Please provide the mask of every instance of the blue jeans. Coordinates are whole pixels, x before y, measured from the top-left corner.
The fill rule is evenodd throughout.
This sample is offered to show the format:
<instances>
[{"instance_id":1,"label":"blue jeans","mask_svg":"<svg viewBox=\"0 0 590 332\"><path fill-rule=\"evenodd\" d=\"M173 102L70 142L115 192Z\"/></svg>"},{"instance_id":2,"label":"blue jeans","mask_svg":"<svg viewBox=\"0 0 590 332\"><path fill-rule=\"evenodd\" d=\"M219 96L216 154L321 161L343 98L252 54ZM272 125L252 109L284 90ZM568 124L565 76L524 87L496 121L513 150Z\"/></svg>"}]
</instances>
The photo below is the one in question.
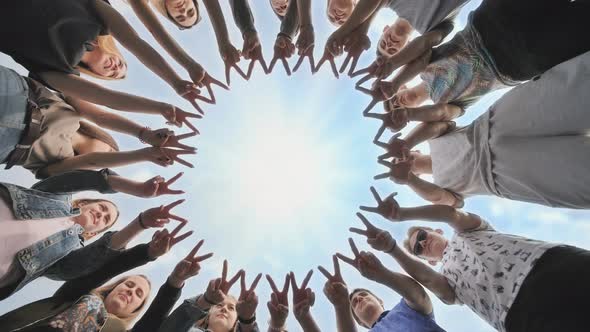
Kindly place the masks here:
<instances>
[{"instance_id":1,"label":"blue jeans","mask_svg":"<svg viewBox=\"0 0 590 332\"><path fill-rule=\"evenodd\" d=\"M6 67L0 66L0 163L5 163L7 157L18 143L26 126L24 122L26 117L28 93L29 88L25 80L16 72Z\"/></svg>"}]
</instances>

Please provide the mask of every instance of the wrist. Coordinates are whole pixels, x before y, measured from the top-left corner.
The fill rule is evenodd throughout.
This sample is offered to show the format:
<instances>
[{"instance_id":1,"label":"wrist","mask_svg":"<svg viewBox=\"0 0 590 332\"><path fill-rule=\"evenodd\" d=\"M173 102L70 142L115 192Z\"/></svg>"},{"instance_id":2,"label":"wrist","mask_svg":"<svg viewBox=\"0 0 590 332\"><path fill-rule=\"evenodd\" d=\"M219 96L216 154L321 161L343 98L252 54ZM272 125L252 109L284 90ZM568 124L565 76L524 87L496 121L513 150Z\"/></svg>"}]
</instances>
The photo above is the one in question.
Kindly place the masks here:
<instances>
[{"instance_id":1,"label":"wrist","mask_svg":"<svg viewBox=\"0 0 590 332\"><path fill-rule=\"evenodd\" d=\"M205 298L205 295L203 294L199 296L195 302L195 305L199 308L203 310L207 310L214 304L210 304Z\"/></svg>"},{"instance_id":2,"label":"wrist","mask_svg":"<svg viewBox=\"0 0 590 332\"><path fill-rule=\"evenodd\" d=\"M137 219L139 226L144 230L148 229L149 227L146 226L143 219L143 212L142 212L138 215Z\"/></svg>"},{"instance_id":3,"label":"wrist","mask_svg":"<svg viewBox=\"0 0 590 332\"><path fill-rule=\"evenodd\" d=\"M393 252L395 249L397 245L397 243L395 239L394 239L391 247L385 251L383 252L389 254L393 253Z\"/></svg>"},{"instance_id":4,"label":"wrist","mask_svg":"<svg viewBox=\"0 0 590 332\"><path fill-rule=\"evenodd\" d=\"M254 323L255 323L256 319L256 315L254 314L249 318L245 318L238 315L238 321L241 323L239 324L250 325Z\"/></svg>"},{"instance_id":5,"label":"wrist","mask_svg":"<svg viewBox=\"0 0 590 332\"><path fill-rule=\"evenodd\" d=\"M176 277L173 273L172 275L169 276L167 280L168 284L173 287L179 289L183 287L184 285L184 280L181 278Z\"/></svg>"},{"instance_id":6,"label":"wrist","mask_svg":"<svg viewBox=\"0 0 590 332\"><path fill-rule=\"evenodd\" d=\"M281 321L278 321L274 320L271 318L268 323L269 331L278 332L286 331L285 324L285 320Z\"/></svg>"},{"instance_id":7,"label":"wrist","mask_svg":"<svg viewBox=\"0 0 590 332\"><path fill-rule=\"evenodd\" d=\"M146 132L151 131L151 128L144 126L138 132L137 137L140 141L141 143L148 144L145 139L145 136Z\"/></svg>"}]
</instances>

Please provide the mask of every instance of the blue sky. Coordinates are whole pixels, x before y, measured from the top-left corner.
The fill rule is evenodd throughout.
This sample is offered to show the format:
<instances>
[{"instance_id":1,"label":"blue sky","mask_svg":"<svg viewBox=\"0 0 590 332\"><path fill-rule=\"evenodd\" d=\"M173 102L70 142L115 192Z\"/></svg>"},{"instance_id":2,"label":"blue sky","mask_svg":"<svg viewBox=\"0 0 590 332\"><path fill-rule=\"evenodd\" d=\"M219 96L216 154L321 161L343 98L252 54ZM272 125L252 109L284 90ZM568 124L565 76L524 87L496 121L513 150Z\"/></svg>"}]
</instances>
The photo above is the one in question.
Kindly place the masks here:
<instances>
[{"instance_id":1,"label":"blue sky","mask_svg":"<svg viewBox=\"0 0 590 332\"><path fill-rule=\"evenodd\" d=\"M200 238L206 239L204 250L216 252L214 258L204 262L201 273L187 282L181 298L190 297L203 292L209 280L219 275L223 258L229 259L231 271L245 267L251 279L258 272L269 273L278 281L291 269L301 279L308 270L321 264L331 269L331 255L338 250L348 253L348 227L358 224L355 213L359 204L373 204L368 187L374 184L382 194L398 191L400 203L407 206L427 204L406 188L384 181L374 182L372 176L384 170L374 161L381 151L370 143L379 122L363 119L360 112L370 100L353 89L354 81L344 75L337 81L326 67L312 77L306 62L299 71L289 78L279 65L271 75L265 76L258 67L250 82L245 82L234 74L230 92L217 90L218 105L203 105L207 116L196 123L202 134L190 142L199 148L199 154L189 159L197 166L190 170L179 165L163 168L150 164L141 164L116 169L123 175L143 180L158 174L168 178L180 171L186 172L178 186L188 193L183 197L188 200L175 211L188 219L195 234L156 262L131 272L148 274L156 288L163 282L176 264ZM467 200L465 209L480 215L492 223L497 230L554 242L562 242L588 248L589 212L549 208L492 197L478 197ZM180 31L166 21L166 26L185 49L215 77L223 78L223 67L208 18L206 14L195 29ZM129 68L128 78L120 82L102 82L109 87L171 103L191 111L191 106L173 93L171 89L126 52ZM432 295L437 322L446 330L460 332L493 331L466 307L445 305ZM267 62L272 58L272 46L280 24L265 1L251 1ZM60 283L40 278L0 305L0 313L52 294ZM117 194L109 197L121 206L121 218L116 228L122 227L144 209L174 201L176 197L164 197L148 200ZM316 293L316 303L312 311L323 331L335 331L333 309L322 293L324 278L316 269L310 284ZM350 267L342 265L344 276L350 288L365 287L374 290L390 308L401 298L389 289L364 279ZM326 21L324 0L313 3L313 19L316 35L316 59L320 58L325 40L334 28ZM376 44L384 25L393 22L395 17L391 11L382 10L369 32L373 47L361 57L359 68L369 64L374 58ZM129 9L119 0L113 4L121 10L137 31L174 65L181 77L189 77L155 42ZM505 90L487 96L471 108L458 122L465 125L484 112ZM29 185L35 181L31 174L16 167L12 170L0 172L0 181ZM392 224L378 217L369 216L375 224L390 231L398 240L402 240L407 228L418 223ZM257 315L264 329L268 316L265 302L269 299L270 287L262 281L258 289L260 301ZM227 1L221 1L233 44L241 49L241 36L232 19ZM133 119L153 128L164 127L161 117L132 115ZM144 146L136 139L115 134L123 150L139 149ZM458 27L465 25L467 13L478 5L480 1L472 1L460 12ZM9 58L1 54L0 64L25 72ZM382 261L394 271L401 271L392 259L379 254ZM133 244L147 242L152 232L144 232ZM301 330L291 316L287 324L290 330ZM360 238L356 238L361 249L369 248ZM452 231L443 224L436 224L448 233ZM294 66L296 57L289 62Z\"/></svg>"}]
</instances>

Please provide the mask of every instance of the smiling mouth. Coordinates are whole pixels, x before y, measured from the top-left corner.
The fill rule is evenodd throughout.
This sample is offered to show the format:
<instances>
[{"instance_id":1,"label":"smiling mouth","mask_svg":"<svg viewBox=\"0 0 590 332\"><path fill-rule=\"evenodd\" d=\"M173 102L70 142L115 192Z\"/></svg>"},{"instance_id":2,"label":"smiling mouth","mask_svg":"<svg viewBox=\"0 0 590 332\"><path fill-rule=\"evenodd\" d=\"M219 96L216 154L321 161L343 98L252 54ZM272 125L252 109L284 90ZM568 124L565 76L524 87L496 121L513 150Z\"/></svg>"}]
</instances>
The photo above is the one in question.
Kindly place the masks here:
<instances>
[{"instance_id":1,"label":"smiling mouth","mask_svg":"<svg viewBox=\"0 0 590 332\"><path fill-rule=\"evenodd\" d=\"M128 304L130 301L128 297L124 294L120 293L119 296L122 300L123 299L124 302Z\"/></svg>"}]
</instances>

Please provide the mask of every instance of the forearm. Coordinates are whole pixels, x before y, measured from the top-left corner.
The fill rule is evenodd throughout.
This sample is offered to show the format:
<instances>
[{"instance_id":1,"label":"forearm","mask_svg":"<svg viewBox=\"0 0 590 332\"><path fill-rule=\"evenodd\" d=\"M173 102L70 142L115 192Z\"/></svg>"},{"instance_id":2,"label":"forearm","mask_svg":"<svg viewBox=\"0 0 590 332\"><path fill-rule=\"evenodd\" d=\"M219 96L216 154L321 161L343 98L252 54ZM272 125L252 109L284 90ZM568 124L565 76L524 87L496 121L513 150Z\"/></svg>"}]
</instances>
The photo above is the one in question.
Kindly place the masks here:
<instances>
[{"instance_id":1,"label":"forearm","mask_svg":"<svg viewBox=\"0 0 590 332\"><path fill-rule=\"evenodd\" d=\"M350 33L374 16L374 15L383 5L386 0L360 0L356 5L350 17L346 21L339 29L345 36Z\"/></svg>"},{"instance_id":2,"label":"forearm","mask_svg":"<svg viewBox=\"0 0 590 332\"><path fill-rule=\"evenodd\" d=\"M416 59L432 48L440 43L444 37L443 33L438 30L433 30L415 38L412 40L403 48L398 52L389 58L387 61L394 65L395 68L402 66Z\"/></svg>"},{"instance_id":3,"label":"forearm","mask_svg":"<svg viewBox=\"0 0 590 332\"><path fill-rule=\"evenodd\" d=\"M448 130L448 125L444 122L422 122L415 126L408 134L404 139L409 148L411 149L415 147L421 143L440 136Z\"/></svg>"},{"instance_id":4,"label":"forearm","mask_svg":"<svg viewBox=\"0 0 590 332\"><path fill-rule=\"evenodd\" d=\"M219 4L218 0L203 0L203 4L204 3L209 16L212 23L218 45L219 46L226 43L229 43L229 36L222 10Z\"/></svg>"},{"instance_id":5,"label":"forearm","mask_svg":"<svg viewBox=\"0 0 590 332\"><path fill-rule=\"evenodd\" d=\"M254 18L251 9L249 5L248 0L230 0L230 5L232 9L233 18L236 24L241 32L242 36L248 32L256 32L254 22Z\"/></svg>"},{"instance_id":6,"label":"forearm","mask_svg":"<svg viewBox=\"0 0 590 332\"><path fill-rule=\"evenodd\" d=\"M321 331L310 312L303 317L297 319L297 320L301 327L303 331L304 332L321 332Z\"/></svg>"},{"instance_id":7,"label":"forearm","mask_svg":"<svg viewBox=\"0 0 590 332\"><path fill-rule=\"evenodd\" d=\"M141 233L145 229L140 225L139 220L139 215L130 223L122 229L118 231L112 236L111 241L111 248L116 249L114 250L122 249L126 247L128 243Z\"/></svg>"},{"instance_id":8,"label":"forearm","mask_svg":"<svg viewBox=\"0 0 590 332\"><path fill-rule=\"evenodd\" d=\"M50 165L40 170L44 174L49 176L58 174L69 171L78 170L92 170L123 166L142 161L144 161L139 152L141 150L136 150L134 151L108 152L96 152L75 156Z\"/></svg>"},{"instance_id":9,"label":"forearm","mask_svg":"<svg viewBox=\"0 0 590 332\"><path fill-rule=\"evenodd\" d=\"M452 225L457 222L459 213L462 213L455 208L447 205L439 205L429 205L413 207L404 207L399 209L399 220L402 221L416 220L432 222L443 222Z\"/></svg>"},{"instance_id":10,"label":"forearm","mask_svg":"<svg viewBox=\"0 0 590 332\"><path fill-rule=\"evenodd\" d=\"M297 0L297 4L299 20L300 26L304 26L313 25L312 21L311 6L311 0Z\"/></svg>"},{"instance_id":11,"label":"forearm","mask_svg":"<svg viewBox=\"0 0 590 332\"><path fill-rule=\"evenodd\" d=\"M404 298L406 302L414 309L424 314L428 314L432 312L432 306L429 298L423 287L415 280L405 275L388 270L384 274L382 279L378 282L386 286L394 291Z\"/></svg>"},{"instance_id":12,"label":"forearm","mask_svg":"<svg viewBox=\"0 0 590 332\"><path fill-rule=\"evenodd\" d=\"M337 332L357 332L356 324L352 316L350 309L350 303L346 303L348 304L344 306L336 306L335 309L336 318L337 326Z\"/></svg>"},{"instance_id":13,"label":"forearm","mask_svg":"<svg viewBox=\"0 0 590 332\"><path fill-rule=\"evenodd\" d=\"M83 170L77 170L64 173L50 177L33 185L31 188L40 191L55 193L70 194L88 190L97 191L101 193L116 193L121 188L115 188L110 181L111 179L120 178L116 173L108 169L104 169L99 171Z\"/></svg>"},{"instance_id":14,"label":"forearm","mask_svg":"<svg viewBox=\"0 0 590 332\"><path fill-rule=\"evenodd\" d=\"M397 87L396 91L403 85L407 83L423 71L428 66L431 57L432 51L429 49L413 60L404 66L394 77L391 82Z\"/></svg>"},{"instance_id":15,"label":"forearm","mask_svg":"<svg viewBox=\"0 0 590 332\"><path fill-rule=\"evenodd\" d=\"M454 119L458 117L463 113L461 107L455 105L449 104L434 104L432 105L427 105L419 107L407 109L408 115L408 120L411 121L430 122L449 121Z\"/></svg>"},{"instance_id":16,"label":"forearm","mask_svg":"<svg viewBox=\"0 0 590 332\"><path fill-rule=\"evenodd\" d=\"M129 3L135 13L156 40L166 51L178 63L183 67L186 68L196 63L173 38L165 29L151 8L150 8L147 0L130 0Z\"/></svg>"},{"instance_id":17,"label":"forearm","mask_svg":"<svg viewBox=\"0 0 590 332\"><path fill-rule=\"evenodd\" d=\"M280 30L279 34L290 37L292 40L297 34L300 23L299 21L298 6L297 0L293 0L289 2L286 14L281 23Z\"/></svg>"},{"instance_id":18,"label":"forearm","mask_svg":"<svg viewBox=\"0 0 590 332\"><path fill-rule=\"evenodd\" d=\"M437 185L424 180L415 175L411 173L408 179L408 184L412 190L422 198L435 204L447 205L455 207L460 203L455 195L447 190L442 188Z\"/></svg>"},{"instance_id":19,"label":"forearm","mask_svg":"<svg viewBox=\"0 0 590 332\"><path fill-rule=\"evenodd\" d=\"M143 314L141 318L133 327L129 332L137 332L154 331L161 325L168 315L179 298L182 291L182 287L176 287L167 282L165 282L160 288L156 296L145 313Z\"/></svg>"},{"instance_id":20,"label":"forearm","mask_svg":"<svg viewBox=\"0 0 590 332\"><path fill-rule=\"evenodd\" d=\"M76 109L84 118L89 120L100 126L101 128L108 129L135 137L138 137L140 132L144 127L133 121L116 113L106 111L95 105L79 99L66 97L66 101Z\"/></svg>"}]
</instances>

